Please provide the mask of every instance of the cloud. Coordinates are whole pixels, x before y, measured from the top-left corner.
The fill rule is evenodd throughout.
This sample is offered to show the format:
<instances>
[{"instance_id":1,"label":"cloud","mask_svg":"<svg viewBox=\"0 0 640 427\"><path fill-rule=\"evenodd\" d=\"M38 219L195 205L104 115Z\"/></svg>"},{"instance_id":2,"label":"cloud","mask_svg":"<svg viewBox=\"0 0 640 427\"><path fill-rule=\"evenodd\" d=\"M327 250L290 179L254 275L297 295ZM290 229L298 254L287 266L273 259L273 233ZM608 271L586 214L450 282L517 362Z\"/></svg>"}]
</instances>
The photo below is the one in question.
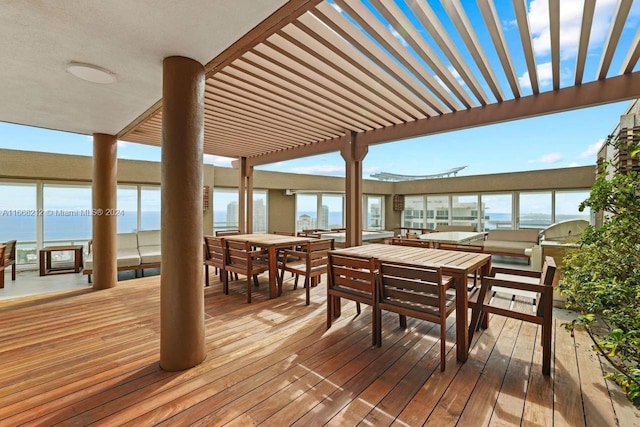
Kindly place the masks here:
<instances>
[{"instance_id":1,"label":"cloud","mask_svg":"<svg viewBox=\"0 0 640 427\"><path fill-rule=\"evenodd\" d=\"M563 56L561 60L576 57L580 36L584 0L563 0L560 4L560 43ZM532 0L529 8L528 19L533 42L533 46L536 56L545 56L550 54L550 33L548 0ZM607 35L613 9L617 0L599 0L596 5L590 35L589 48L601 46Z\"/></svg>"},{"instance_id":2,"label":"cloud","mask_svg":"<svg viewBox=\"0 0 640 427\"><path fill-rule=\"evenodd\" d=\"M542 87L550 85L552 82L553 76L552 65L550 61L545 63L537 64L536 68L538 80L538 84ZM519 83L522 88L531 88L531 84L529 72L527 71L519 77L518 76Z\"/></svg>"},{"instance_id":3,"label":"cloud","mask_svg":"<svg viewBox=\"0 0 640 427\"><path fill-rule=\"evenodd\" d=\"M593 144L589 145L585 151L580 154L580 157L585 158L596 156L599 151L604 143L604 139L601 139L599 140Z\"/></svg>"},{"instance_id":4,"label":"cloud","mask_svg":"<svg viewBox=\"0 0 640 427\"><path fill-rule=\"evenodd\" d=\"M313 166L305 166L295 167L291 168L291 172L297 173L308 174L324 175L331 176L344 176L345 170L345 166L327 165L315 165Z\"/></svg>"},{"instance_id":5,"label":"cloud","mask_svg":"<svg viewBox=\"0 0 640 427\"><path fill-rule=\"evenodd\" d=\"M573 162L569 164L568 163L567 167L580 167L581 165L575 162Z\"/></svg>"},{"instance_id":6,"label":"cloud","mask_svg":"<svg viewBox=\"0 0 640 427\"><path fill-rule=\"evenodd\" d=\"M408 44L402 35L393 27L389 24L388 27L388 29L391 33L393 37L397 39L405 48L406 46L407 48Z\"/></svg>"},{"instance_id":7,"label":"cloud","mask_svg":"<svg viewBox=\"0 0 640 427\"><path fill-rule=\"evenodd\" d=\"M131 146L132 143L124 141L118 140L117 143L117 147L120 148L125 148Z\"/></svg>"},{"instance_id":8,"label":"cloud","mask_svg":"<svg viewBox=\"0 0 640 427\"><path fill-rule=\"evenodd\" d=\"M535 160L530 160L529 163L543 163L547 164L556 163L562 160L565 157L560 153L555 152L557 153L551 153L544 155L539 158Z\"/></svg>"},{"instance_id":9,"label":"cloud","mask_svg":"<svg viewBox=\"0 0 640 427\"><path fill-rule=\"evenodd\" d=\"M231 162L237 159L232 158L214 155L206 154L204 154L203 158L203 162L206 164L211 164L217 166L227 167L231 167Z\"/></svg>"}]
</instances>

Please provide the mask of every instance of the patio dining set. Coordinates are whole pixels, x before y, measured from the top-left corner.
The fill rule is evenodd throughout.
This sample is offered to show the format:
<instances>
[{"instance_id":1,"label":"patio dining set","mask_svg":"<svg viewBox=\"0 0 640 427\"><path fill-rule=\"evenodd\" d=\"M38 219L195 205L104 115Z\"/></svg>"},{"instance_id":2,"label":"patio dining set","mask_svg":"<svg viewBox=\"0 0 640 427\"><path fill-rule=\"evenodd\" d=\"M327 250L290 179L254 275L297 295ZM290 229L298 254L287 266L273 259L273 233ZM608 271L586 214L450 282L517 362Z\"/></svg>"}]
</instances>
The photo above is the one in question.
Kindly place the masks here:
<instances>
[{"instance_id":1,"label":"patio dining set","mask_svg":"<svg viewBox=\"0 0 640 427\"><path fill-rule=\"evenodd\" d=\"M490 254L465 249L464 245L443 245L438 248L418 246L410 239L391 239L388 244L378 243L335 249L333 240L307 234L296 236L285 234L241 234L236 231L204 237L206 286L209 286L209 267L213 267L220 276L224 293L229 294L229 281L241 274L247 277L247 303L251 302L253 287L258 285L258 274L269 272L269 298L281 296L285 273L295 276L294 290L297 286L299 276L304 276L305 302L309 306L311 289L317 285L322 275L327 275L326 294L327 330L341 314L341 298L356 301L357 314L361 313L360 304L370 305L372 312L371 318L372 346L382 346L382 311L397 312L401 328L407 328L407 316L440 325L441 370L445 370L446 338L446 320L455 311L457 361L463 362L467 360L474 333L480 329L489 327L489 312L534 323L542 326L543 374L550 375L553 288L557 268L552 257L546 257L541 271L522 270L492 267ZM524 310L500 304L501 298L494 298L495 292L506 293L513 291L529 293L535 302L535 310Z\"/></svg>"}]
</instances>

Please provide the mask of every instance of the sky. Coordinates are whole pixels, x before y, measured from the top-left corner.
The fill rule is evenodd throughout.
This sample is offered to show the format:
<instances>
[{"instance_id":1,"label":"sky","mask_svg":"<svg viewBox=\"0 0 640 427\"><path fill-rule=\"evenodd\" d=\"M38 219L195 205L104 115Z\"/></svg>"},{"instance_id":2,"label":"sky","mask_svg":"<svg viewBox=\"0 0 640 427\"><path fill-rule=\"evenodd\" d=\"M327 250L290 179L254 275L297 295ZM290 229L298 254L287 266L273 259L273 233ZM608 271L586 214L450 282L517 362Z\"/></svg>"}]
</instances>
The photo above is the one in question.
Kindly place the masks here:
<instances>
[{"instance_id":1,"label":"sky","mask_svg":"<svg viewBox=\"0 0 640 427\"><path fill-rule=\"evenodd\" d=\"M439 173L455 167L466 166L458 176L595 165L598 148L614 129L630 102L626 101L592 108L394 142L370 147L364 162L364 177L377 172L385 172L409 175L425 175ZM88 136L35 128L0 122L0 148L92 156L92 137ZM528 3L530 29L534 40L534 48L541 93L551 89L548 1L533 0ZM561 44L564 55L561 59L561 87L572 85L581 19L582 0L563 0L560 6ZM617 0L598 0L591 34L584 81L594 81L602 49ZM257 167L257 169L335 176L344 176L344 162L338 153L334 153ZM515 25L515 16L509 2L496 2L499 16L505 29L505 38L513 54L513 60L524 96L532 93L525 62L520 49L514 48L519 41L519 34ZM635 2L622 35L610 72L617 73L640 22L640 2ZM118 147L118 158L160 161L160 148L120 141ZM230 159L205 154L204 163L230 167ZM482 19L479 13L474 13L469 3L463 1L471 22ZM484 45L488 36L480 31L483 25L478 25L478 36ZM437 14L442 13L441 6L436 2L429 2ZM504 76L498 76L504 90L509 89ZM397 32L392 31L392 36L407 44ZM487 52L492 62L497 63L495 53ZM462 41L453 39L463 52Z\"/></svg>"}]
</instances>

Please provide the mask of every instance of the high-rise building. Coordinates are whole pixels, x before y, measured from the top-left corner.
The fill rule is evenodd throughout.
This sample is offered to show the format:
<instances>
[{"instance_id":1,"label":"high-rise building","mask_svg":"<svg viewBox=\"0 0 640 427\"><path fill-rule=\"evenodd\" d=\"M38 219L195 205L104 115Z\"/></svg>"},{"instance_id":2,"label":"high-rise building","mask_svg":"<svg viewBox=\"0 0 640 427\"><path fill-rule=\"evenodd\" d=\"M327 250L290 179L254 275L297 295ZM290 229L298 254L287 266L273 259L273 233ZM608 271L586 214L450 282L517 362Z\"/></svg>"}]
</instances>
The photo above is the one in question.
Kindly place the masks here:
<instances>
[{"instance_id":1,"label":"high-rise building","mask_svg":"<svg viewBox=\"0 0 640 427\"><path fill-rule=\"evenodd\" d=\"M322 205L321 208L320 215L318 219L318 228L327 229L329 229L329 207L326 205Z\"/></svg>"},{"instance_id":2,"label":"high-rise building","mask_svg":"<svg viewBox=\"0 0 640 427\"><path fill-rule=\"evenodd\" d=\"M232 201L227 204L226 227L239 227L238 205L238 201Z\"/></svg>"}]
</instances>

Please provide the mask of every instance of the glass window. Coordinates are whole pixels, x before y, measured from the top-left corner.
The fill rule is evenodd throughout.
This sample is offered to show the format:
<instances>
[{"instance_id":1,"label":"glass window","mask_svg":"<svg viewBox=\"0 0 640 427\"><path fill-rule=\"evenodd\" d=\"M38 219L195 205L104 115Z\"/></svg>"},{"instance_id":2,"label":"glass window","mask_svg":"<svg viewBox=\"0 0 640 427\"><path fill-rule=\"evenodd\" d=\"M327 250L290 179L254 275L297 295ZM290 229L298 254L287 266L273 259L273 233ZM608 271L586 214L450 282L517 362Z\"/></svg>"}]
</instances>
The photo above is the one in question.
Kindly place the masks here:
<instances>
[{"instance_id":1,"label":"glass window","mask_svg":"<svg viewBox=\"0 0 640 427\"><path fill-rule=\"evenodd\" d=\"M424 228L425 200L425 196L405 196L405 207L403 212L402 223L403 227L416 228ZM433 211L431 211L431 217L433 217Z\"/></svg>"},{"instance_id":2,"label":"glass window","mask_svg":"<svg viewBox=\"0 0 640 427\"><path fill-rule=\"evenodd\" d=\"M261 191L253 190L253 232L258 233L267 233L267 190Z\"/></svg>"},{"instance_id":3,"label":"glass window","mask_svg":"<svg viewBox=\"0 0 640 427\"><path fill-rule=\"evenodd\" d=\"M365 197L364 210L364 229L375 230L379 230L383 228L384 224L383 211L384 213L384 200L383 196L376 196L366 195Z\"/></svg>"},{"instance_id":4,"label":"glass window","mask_svg":"<svg viewBox=\"0 0 640 427\"><path fill-rule=\"evenodd\" d=\"M542 229L552 224L552 201L551 192L533 192L529 193L520 193L519 202L519 229L527 228Z\"/></svg>"},{"instance_id":5,"label":"glass window","mask_svg":"<svg viewBox=\"0 0 640 427\"><path fill-rule=\"evenodd\" d=\"M238 190L233 189L214 189L213 194L213 204L214 226L214 230L220 230L239 229L239 224Z\"/></svg>"},{"instance_id":6,"label":"glass window","mask_svg":"<svg viewBox=\"0 0 640 427\"><path fill-rule=\"evenodd\" d=\"M296 231L319 228L318 225L318 194L296 194Z\"/></svg>"},{"instance_id":7,"label":"glass window","mask_svg":"<svg viewBox=\"0 0 640 427\"><path fill-rule=\"evenodd\" d=\"M587 207L582 213L578 209L578 205L589 197L589 193L588 189L583 191L555 191L555 222L573 219L583 219L591 222L591 210Z\"/></svg>"},{"instance_id":8,"label":"glass window","mask_svg":"<svg viewBox=\"0 0 640 427\"><path fill-rule=\"evenodd\" d=\"M449 222L449 196L427 196L427 211L428 211L426 228L433 229L438 225L447 225Z\"/></svg>"},{"instance_id":9,"label":"glass window","mask_svg":"<svg viewBox=\"0 0 640 427\"><path fill-rule=\"evenodd\" d=\"M45 214L43 220L43 246L54 245L75 244L86 243L92 237L92 209L91 186L85 185L44 184L43 189L43 208Z\"/></svg>"},{"instance_id":10,"label":"glass window","mask_svg":"<svg viewBox=\"0 0 640 427\"><path fill-rule=\"evenodd\" d=\"M459 196L455 195L452 198L452 225L457 225L472 226L478 231L478 195L463 195Z\"/></svg>"},{"instance_id":11,"label":"glass window","mask_svg":"<svg viewBox=\"0 0 640 427\"><path fill-rule=\"evenodd\" d=\"M128 233L137 232L138 226L138 193L137 186L118 185L117 190L117 211L119 215L117 217L117 233Z\"/></svg>"},{"instance_id":12,"label":"glass window","mask_svg":"<svg viewBox=\"0 0 640 427\"><path fill-rule=\"evenodd\" d=\"M140 221L140 230L159 230L161 227L161 188L158 186L143 186L141 189L140 204L141 208Z\"/></svg>"},{"instance_id":13,"label":"glass window","mask_svg":"<svg viewBox=\"0 0 640 427\"><path fill-rule=\"evenodd\" d=\"M319 228L328 229L344 228L344 195L337 195L321 194L321 210L318 215L319 221L318 220Z\"/></svg>"},{"instance_id":14,"label":"glass window","mask_svg":"<svg viewBox=\"0 0 640 427\"><path fill-rule=\"evenodd\" d=\"M16 264L35 264L38 262L36 246L37 226L37 210L36 195L37 193L36 184L8 183L0 182L0 242L4 242L10 240L17 240L16 259Z\"/></svg>"},{"instance_id":15,"label":"glass window","mask_svg":"<svg viewBox=\"0 0 640 427\"><path fill-rule=\"evenodd\" d=\"M513 229L512 219L513 221L512 206L512 194L494 194L492 195L481 195L481 231L484 231L496 229Z\"/></svg>"}]
</instances>

